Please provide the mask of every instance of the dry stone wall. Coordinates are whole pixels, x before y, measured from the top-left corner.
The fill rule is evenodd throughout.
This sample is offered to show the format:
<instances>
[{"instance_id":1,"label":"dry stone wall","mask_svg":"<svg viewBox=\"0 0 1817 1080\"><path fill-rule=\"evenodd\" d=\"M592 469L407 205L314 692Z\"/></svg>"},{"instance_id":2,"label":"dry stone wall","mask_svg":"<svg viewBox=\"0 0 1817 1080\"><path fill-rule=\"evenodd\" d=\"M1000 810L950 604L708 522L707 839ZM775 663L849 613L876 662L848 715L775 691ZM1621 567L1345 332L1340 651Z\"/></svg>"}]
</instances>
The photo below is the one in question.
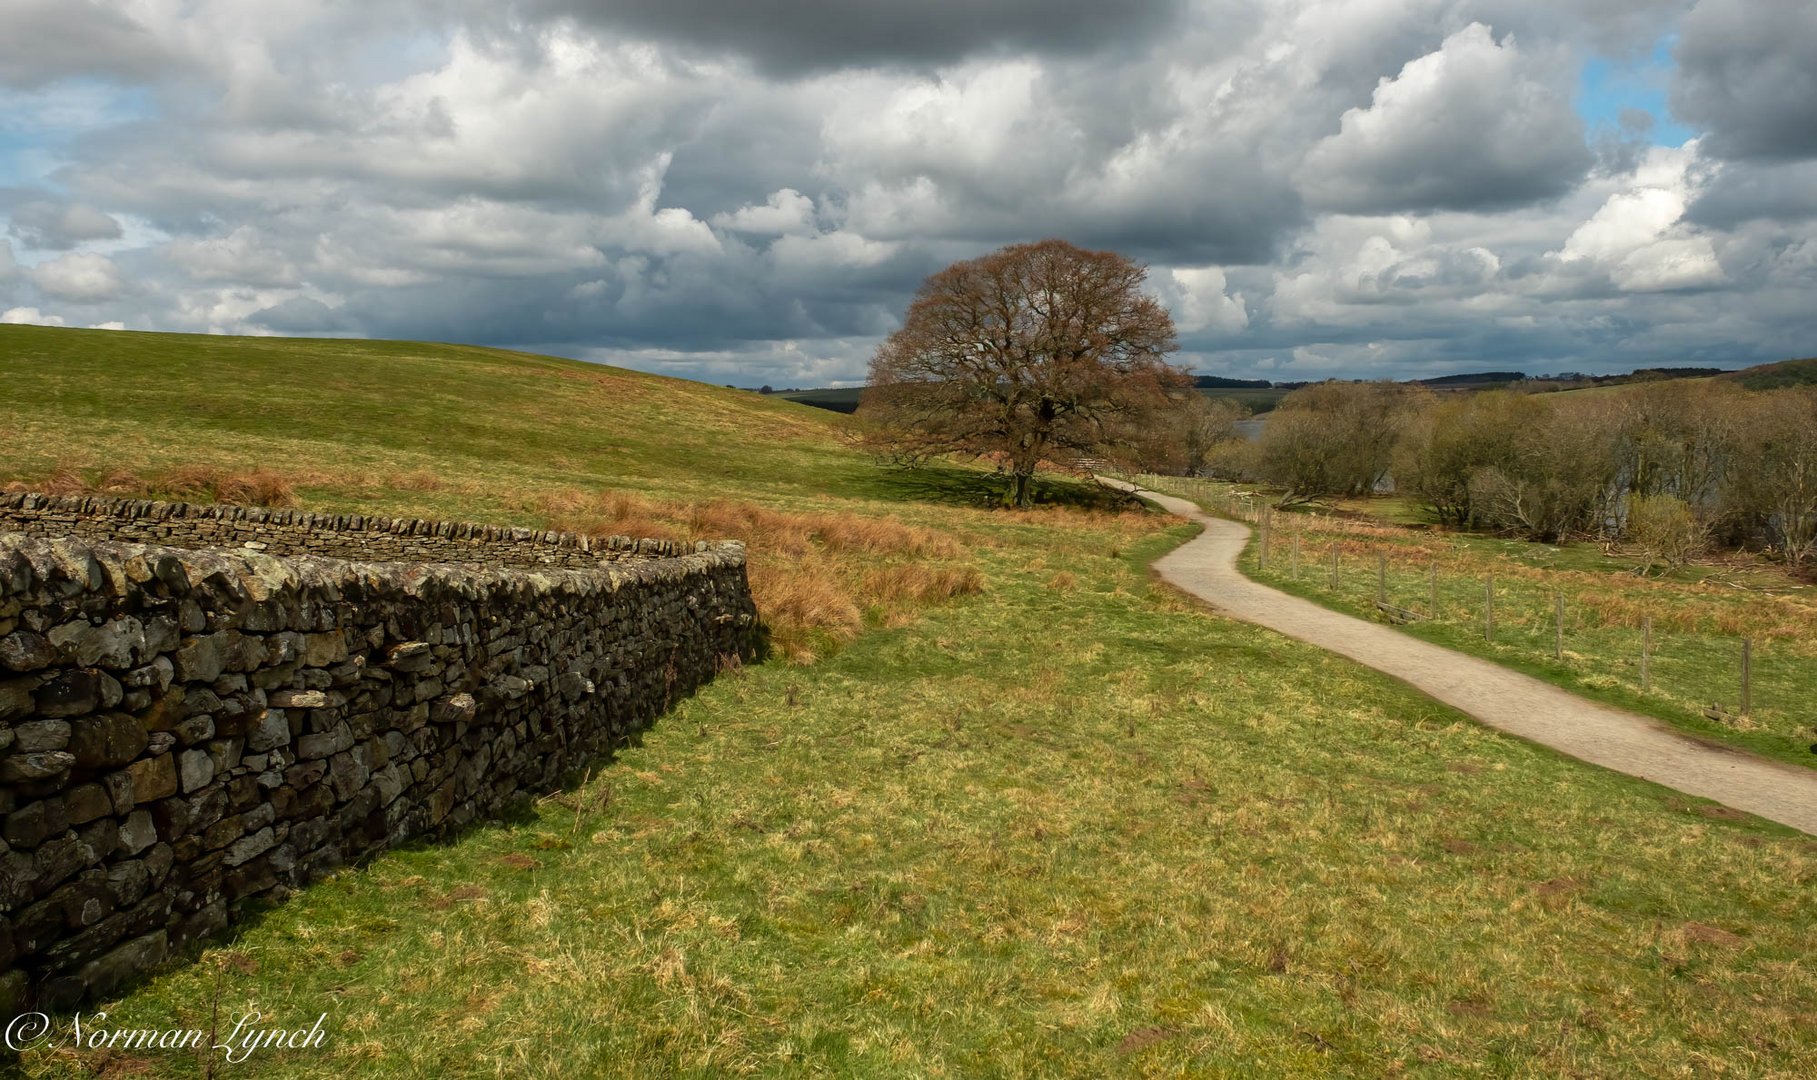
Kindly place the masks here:
<instances>
[{"instance_id":1,"label":"dry stone wall","mask_svg":"<svg viewBox=\"0 0 1817 1080\"><path fill-rule=\"evenodd\" d=\"M0 505L0 973L0 1013L26 1004L61 1009L108 992L193 939L224 927L248 901L278 897L352 858L500 813L515 799L548 790L758 644L742 546L616 541L601 548L558 534L308 516L271 511L26 496ZM313 552L353 550L396 557L385 562L327 558ZM264 549L206 550L204 544L263 544ZM156 545L95 538L103 534L157 540Z\"/></svg>"},{"instance_id":2,"label":"dry stone wall","mask_svg":"<svg viewBox=\"0 0 1817 1080\"><path fill-rule=\"evenodd\" d=\"M0 530L50 537L73 536L186 548L246 548L274 555L310 555L371 561L483 562L491 565L593 569L603 561L680 555L692 548L672 541L617 536L601 539L575 534L478 524L314 513L304 511L216 504L208 505L132 500L94 496L49 496L31 493L0 493Z\"/></svg>"}]
</instances>

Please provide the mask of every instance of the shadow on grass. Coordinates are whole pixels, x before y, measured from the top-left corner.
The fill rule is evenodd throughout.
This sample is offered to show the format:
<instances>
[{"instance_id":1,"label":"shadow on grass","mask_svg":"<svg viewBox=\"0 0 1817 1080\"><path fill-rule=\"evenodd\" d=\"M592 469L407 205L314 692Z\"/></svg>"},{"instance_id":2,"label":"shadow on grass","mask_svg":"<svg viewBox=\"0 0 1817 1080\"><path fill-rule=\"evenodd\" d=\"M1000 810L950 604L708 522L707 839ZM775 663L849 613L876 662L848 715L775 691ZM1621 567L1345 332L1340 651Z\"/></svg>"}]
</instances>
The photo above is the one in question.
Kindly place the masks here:
<instances>
[{"instance_id":1,"label":"shadow on grass","mask_svg":"<svg viewBox=\"0 0 1817 1080\"><path fill-rule=\"evenodd\" d=\"M362 870L383 856L451 847L480 830L525 828L539 821L539 805L577 791L616 762L621 752L642 746L646 733L700 690L721 678L739 678L747 665L761 664L773 654L770 629L760 622L742 652L723 653L713 672L697 680L673 682L660 706L642 715L625 716L626 729L611 735L599 749L565 765L551 781L538 781L512 791L493 809L475 810L470 818L458 807L444 820L396 841L378 837L386 808L378 807L359 823L341 821L338 811L323 816L340 822L340 838L365 836L370 845L339 862L300 873L296 882L282 882L283 895L258 894L239 900L226 900L224 925L198 926L203 910L141 930L154 933L160 926L181 940L173 943L165 959L119 978L105 989L102 999L116 1001L161 975L195 964L209 949L229 949L264 922L265 918L290 898L339 873ZM56 980L81 968L78 964L62 970L34 972L19 1007L44 1012L60 1024L99 998L68 985L56 986ZM0 1077L18 1056L0 1044Z\"/></svg>"},{"instance_id":2,"label":"shadow on grass","mask_svg":"<svg viewBox=\"0 0 1817 1080\"><path fill-rule=\"evenodd\" d=\"M1007 475L947 462L936 462L910 466L882 465L870 486L878 497L894 501L931 503L978 508L1011 509L1012 485ZM1061 506L1080 509L1111 510L1127 507L1132 502L1126 494L1103 487L1091 481L1052 473L1041 473L1036 478L1032 495L1034 507Z\"/></svg>"}]
</instances>

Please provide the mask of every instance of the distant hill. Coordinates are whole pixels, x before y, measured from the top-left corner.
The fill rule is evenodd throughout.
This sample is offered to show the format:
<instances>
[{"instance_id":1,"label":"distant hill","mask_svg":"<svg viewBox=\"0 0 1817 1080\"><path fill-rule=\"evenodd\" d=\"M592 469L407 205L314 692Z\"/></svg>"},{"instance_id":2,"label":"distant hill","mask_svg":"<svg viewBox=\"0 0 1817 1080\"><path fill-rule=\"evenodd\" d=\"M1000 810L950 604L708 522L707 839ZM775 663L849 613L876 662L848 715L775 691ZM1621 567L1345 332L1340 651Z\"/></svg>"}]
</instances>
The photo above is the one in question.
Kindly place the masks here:
<instances>
[{"instance_id":1,"label":"distant hill","mask_svg":"<svg viewBox=\"0 0 1817 1080\"><path fill-rule=\"evenodd\" d=\"M1732 372L1712 367L1652 367L1636 369L1630 373L1596 375L1574 372L1535 376L1512 370L1462 373L1412 380L1408 383L1438 390L1469 391L1493 389L1519 383L1540 390L1570 390L1674 379L1721 377L1740 379L1746 387L1758 389L1817 382L1817 359L1790 361ZM1303 381L1280 382L1212 375L1194 375L1192 386L1205 396L1239 401L1257 415L1271 411L1287 393L1309 384ZM840 388L775 391L774 397L844 414L855 413L863 387Z\"/></svg>"},{"instance_id":2,"label":"distant hill","mask_svg":"<svg viewBox=\"0 0 1817 1080\"><path fill-rule=\"evenodd\" d=\"M854 413L858 407L863 388L859 387L780 391L773 396L786 400L844 414Z\"/></svg>"},{"instance_id":3,"label":"distant hill","mask_svg":"<svg viewBox=\"0 0 1817 1080\"><path fill-rule=\"evenodd\" d=\"M1288 391L1287 386L1275 386L1266 380L1245 380L1223 379L1213 376L1199 376L1195 381L1195 390L1208 397L1235 400L1248 407L1251 412L1259 414L1271 410ZM784 400L844 414L854 413L858 407L863 387L779 391L770 396ZM1218 380L1214 383L1201 382L1197 380Z\"/></svg>"},{"instance_id":4,"label":"distant hill","mask_svg":"<svg viewBox=\"0 0 1817 1080\"><path fill-rule=\"evenodd\" d=\"M1529 377L1525 373L1517 371L1493 371L1489 372L1455 374L1415 380L1420 384L1430 387L1475 387L1483 385L1502 385L1523 381Z\"/></svg>"},{"instance_id":5,"label":"distant hill","mask_svg":"<svg viewBox=\"0 0 1817 1080\"><path fill-rule=\"evenodd\" d=\"M1765 390L1796 386L1817 384L1817 358L1806 358L1761 365L1724 374L1722 378L1740 383L1743 387L1753 390Z\"/></svg>"},{"instance_id":6,"label":"distant hill","mask_svg":"<svg viewBox=\"0 0 1817 1080\"><path fill-rule=\"evenodd\" d=\"M1274 385L1267 379L1240 379L1209 375L1195 375L1193 387L1201 389L1270 389Z\"/></svg>"}]
</instances>

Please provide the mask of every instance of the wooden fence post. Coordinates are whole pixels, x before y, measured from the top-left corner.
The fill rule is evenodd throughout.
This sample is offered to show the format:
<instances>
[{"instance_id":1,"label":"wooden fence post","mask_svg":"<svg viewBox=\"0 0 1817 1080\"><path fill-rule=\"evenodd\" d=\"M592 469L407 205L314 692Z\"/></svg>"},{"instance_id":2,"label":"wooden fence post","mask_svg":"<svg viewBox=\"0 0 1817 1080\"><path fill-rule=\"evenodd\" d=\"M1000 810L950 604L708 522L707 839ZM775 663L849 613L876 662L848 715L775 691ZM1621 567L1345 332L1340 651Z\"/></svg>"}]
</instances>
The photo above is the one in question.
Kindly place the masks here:
<instances>
[{"instance_id":1,"label":"wooden fence post","mask_svg":"<svg viewBox=\"0 0 1817 1080\"><path fill-rule=\"evenodd\" d=\"M1564 605L1562 590L1555 590L1555 646L1554 650L1555 660L1563 661Z\"/></svg>"},{"instance_id":2,"label":"wooden fence post","mask_svg":"<svg viewBox=\"0 0 1817 1080\"><path fill-rule=\"evenodd\" d=\"M1494 639L1494 604L1493 575L1491 574L1485 580L1485 591L1484 628L1485 640L1492 643Z\"/></svg>"},{"instance_id":3,"label":"wooden fence post","mask_svg":"<svg viewBox=\"0 0 1817 1080\"><path fill-rule=\"evenodd\" d=\"M1430 617L1436 620L1439 616L1438 568L1435 561L1429 567L1429 597Z\"/></svg>"},{"instance_id":4,"label":"wooden fence post","mask_svg":"<svg viewBox=\"0 0 1817 1080\"><path fill-rule=\"evenodd\" d=\"M1302 532L1297 522L1292 540L1291 565L1291 577L1297 581L1300 571L1302 536Z\"/></svg>"},{"instance_id":5,"label":"wooden fence post","mask_svg":"<svg viewBox=\"0 0 1817 1080\"><path fill-rule=\"evenodd\" d=\"M1387 556L1385 551L1378 550L1378 603L1387 603L1386 569L1387 565Z\"/></svg>"},{"instance_id":6,"label":"wooden fence post","mask_svg":"<svg viewBox=\"0 0 1817 1080\"><path fill-rule=\"evenodd\" d=\"M1740 676L1740 690L1741 694L1740 715L1744 717L1751 715L1751 688L1752 646L1751 639L1743 638L1742 643Z\"/></svg>"},{"instance_id":7,"label":"wooden fence post","mask_svg":"<svg viewBox=\"0 0 1817 1080\"><path fill-rule=\"evenodd\" d=\"M1340 560L1338 541L1334 539L1331 547L1330 586L1334 592L1339 588L1339 558Z\"/></svg>"},{"instance_id":8,"label":"wooden fence post","mask_svg":"<svg viewBox=\"0 0 1817 1080\"><path fill-rule=\"evenodd\" d=\"M1270 536L1270 517L1264 512L1258 523L1258 570L1266 571L1267 567Z\"/></svg>"},{"instance_id":9,"label":"wooden fence post","mask_svg":"<svg viewBox=\"0 0 1817 1080\"><path fill-rule=\"evenodd\" d=\"M1640 666L1640 680L1642 692L1650 692L1651 687L1650 670L1650 661L1652 649L1652 624L1650 615L1643 617L1643 636Z\"/></svg>"}]
</instances>

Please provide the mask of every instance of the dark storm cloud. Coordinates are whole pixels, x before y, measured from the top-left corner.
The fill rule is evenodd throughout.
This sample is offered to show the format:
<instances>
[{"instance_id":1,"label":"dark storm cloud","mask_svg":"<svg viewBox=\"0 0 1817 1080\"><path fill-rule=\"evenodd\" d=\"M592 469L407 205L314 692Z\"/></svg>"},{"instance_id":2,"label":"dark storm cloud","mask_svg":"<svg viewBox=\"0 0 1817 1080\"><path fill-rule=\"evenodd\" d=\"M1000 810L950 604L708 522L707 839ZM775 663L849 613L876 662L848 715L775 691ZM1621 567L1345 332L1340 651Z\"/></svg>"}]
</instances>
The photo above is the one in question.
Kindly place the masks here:
<instances>
[{"instance_id":1,"label":"dark storm cloud","mask_svg":"<svg viewBox=\"0 0 1817 1080\"><path fill-rule=\"evenodd\" d=\"M1672 91L1672 109L1687 121L1708 130L1707 147L1712 153L1727 158L1785 160L1817 157L1817 2L1807 0L1702 0L1684 21L1677 53L1679 69Z\"/></svg>"},{"instance_id":2,"label":"dark storm cloud","mask_svg":"<svg viewBox=\"0 0 1817 1080\"><path fill-rule=\"evenodd\" d=\"M1488 27L1478 22L1448 37L1438 50L1409 62L1394 78L1380 82L1368 107L1346 111L1339 132L1314 146L1300 173L1300 182L1316 205L1352 213L1503 208L1556 197L1572 189L1594 160L1584 143L1584 126L1565 96L1556 92L1549 64L1531 62L1510 38L1497 41Z\"/></svg>"},{"instance_id":3,"label":"dark storm cloud","mask_svg":"<svg viewBox=\"0 0 1817 1080\"><path fill-rule=\"evenodd\" d=\"M1733 162L1725 164L1702 194L1690 207L1688 217L1697 223L1716 228L1732 228L1745 222L1763 219L1789 223L1817 220L1817 160L1788 162Z\"/></svg>"},{"instance_id":4,"label":"dark storm cloud","mask_svg":"<svg viewBox=\"0 0 1817 1080\"><path fill-rule=\"evenodd\" d=\"M1119 4L1094 0L771 0L759 4L745 0L527 0L522 10L542 16L565 15L604 30L746 56L764 70L782 75L870 65L936 65L995 50L1077 54L1149 38L1179 19L1183 0L1124 0Z\"/></svg>"}]
</instances>

